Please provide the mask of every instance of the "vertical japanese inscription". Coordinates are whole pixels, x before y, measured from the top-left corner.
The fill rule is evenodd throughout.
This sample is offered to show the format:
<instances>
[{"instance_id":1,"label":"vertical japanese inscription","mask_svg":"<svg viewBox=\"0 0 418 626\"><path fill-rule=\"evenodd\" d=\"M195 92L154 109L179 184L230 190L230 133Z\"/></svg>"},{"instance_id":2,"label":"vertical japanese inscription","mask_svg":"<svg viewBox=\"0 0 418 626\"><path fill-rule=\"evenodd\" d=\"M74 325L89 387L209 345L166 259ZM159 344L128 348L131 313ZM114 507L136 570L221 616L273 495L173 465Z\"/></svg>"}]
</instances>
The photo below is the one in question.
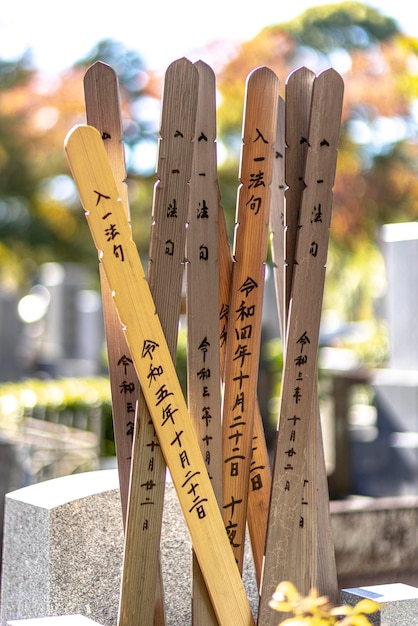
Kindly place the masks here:
<instances>
[{"instance_id":1,"label":"vertical japanese inscription","mask_svg":"<svg viewBox=\"0 0 418 626\"><path fill-rule=\"evenodd\" d=\"M192 142L197 101L197 74L192 64L186 58L173 63L167 70L164 85L157 170L158 179L155 188L149 259L148 279L150 288L171 355L175 356L177 344L178 325L180 313L189 188L188 183L190 177L193 147ZM161 520L163 500L165 467L161 458L158 441L152 422L145 408L141 406L140 415L141 419L147 422L144 434L143 448L139 453L143 459L141 466L142 478L140 484L142 495L141 502L153 504L152 493L158 493L157 505L152 512L153 525ZM150 363L146 385L149 387L161 377L163 373L160 366ZM141 525L144 530L148 529L148 519L144 514ZM178 106L171 108L175 99ZM158 553L158 545L154 550Z\"/></svg>"},{"instance_id":2,"label":"vertical japanese inscription","mask_svg":"<svg viewBox=\"0 0 418 626\"><path fill-rule=\"evenodd\" d=\"M319 525L318 504L318 435L318 413L316 401L318 343L332 203L332 189L334 181L342 102L342 80L333 70L321 74L315 78L312 93L312 102L304 179L305 189L302 197L299 218L291 299L287 331L274 473L259 618L260 626L273 626L274 621L267 605L277 580L292 580L305 595L313 587L322 586L318 574L318 543Z\"/></svg>"},{"instance_id":3,"label":"vertical japanese inscription","mask_svg":"<svg viewBox=\"0 0 418 626\"><path fill-rule=\"evenodd\" d=\"M132 447L135 423L135 409L138 390L138 383L132 360L129 356L124 354L117 360L117 366L121 374L121 382L119 385L119 389L124 399L125 411L125 419L126 435L130 440Z\"/></svg>"},{"instance_id":4,"label":"vertical japanese inscription","mask_svg":"<svg viewBox=\"0 0 418 626\"><path fill-rule=\"evenodd\" d=\"M231 611L240 623L254 624L249 604L225 532L221 516L184 400L161 324L155 312L155 304L145 277L136 247L131 239L129 225L117 197L117 192L99 133L90 127L78 127L67 137L66 148L73 175L76 182L90 228L111 288L114 292L114 299L141 385L164 456L167 462L191 538L219 623L229 624ZM115 238L120 247L118 256L114 255L113 242L108 242L104 232L105 224L110 218L118 233ZM162 374L147 384L151 358L153 367L162 368ZM101 200L97 206L92 200L95 189L108 198L104 208Z\"/></svg>"},{"instance_id":5,"label":"vertical japanese inscription","mask_svg":"<svg viewBox=\"0 0 418 626\"><path fill-rule=\"evenodd\" d=\"M100 267L100 276L111 391L114 435L117 457L123 520L125 525L126 520L132 445L139 384L119 320L114 305L113 299L102 267ZM122 126L117 76L110 66L98 61L89 68L83 78L87 124L95 127L100 132L125 212L129 220L129 204L127 194L125 159L122 138Z\"/></svg>"},{"instance_id":6,"label":"vertical japanese inscription","mask_svg":"<svg viewBox=\"0 0 418 626\"><path fill-rule=\"evenodd\" d=\"M144 340L142 350L141 358L149 362L150 372L157 372L157 376L151 375L149 384L152 394L154 406L159 414L161 428L170 428L174 432L170 436L170 445L175 451L178 464L184 474L181 488L185 490L190 499L189 513L195 512L199 519L206 517L205 505L207 498L200 488L199 476L201 472L193 467L183 436L185 431L177 423L177 414L179 410L174 393L164 380L164 365L159 351L160 345L151 338Z\"/></svg>"},{"instance_id":7,"label":"vertical japanese inscription","mask_svg":"<svg viewBox=\"0 0 418 626\"><path fill-rule=\"evenodd\" d=\"M188 512L195 514L198 519L206 518L205 504L208 500L207 495L200 485L202 472L194 462L194 456L190 454L187 444L188 438L181 415L183 407L179 407L179 395L177 386L172 387L166 375L167 354L161 350L161 338L151 335L143 339L141 351L142 390L146 392L148 405L152 403L151 412L158 417L158 423L161 432L167 431L165 438L173 452L173 456L176 460L175 464L182 475L181 489L188 495ZM127 261L127 246L122 227L108 204L112 204L118 199L95 189L93 192L96 196L95 208L99 214L102 227L100 246L102 253L102 259L113 257L117 264L122 265ZM134 391L132 384L127 379L121 386L121 393L128 394ZM152 491L152 481L145 481L144 486L145 492ZM151 504L151 496L144 495L141 505ZM119 365L128 371L129 362L122 358ZM151 441L148 446L153 447L157 445L156 441ZM203 379L207 374L203 367L202 372Z\"/></svg>"},{"instance_id":8,"label":"vertical japanese inscription","mask_svg":"<svg viewBox=\"0 0 418 626\"><path fill-rule=\"evenodd\" d=\"M200 488L199 476L201 472L195 469L192 462L183 438L184 430L177 424L176 419L179 409L174 392L165 380L165 371L164 358L160 353L160 343L153 336L143 339L141 358L145 364L144 368L147 382L145 386L149 389L154 407L159 418L160 427L171 431L169 444L176 453L177 463L183 473L183 480L181 487L189 497L189 513L195 512L197 517L202 520L206 515L205 505L207 498ZM116 216L106 206L106 201L116 201L109 195L94 189L97 199L95 205L100 214L100 218L103 225L103 235L102 240L107 244L103 251L107 258L109 253L121 264L125 263L125 247ZM121 393L133 393L132 383L125 381L121 388ZM146 481L143 486L146 492L152 490L152 481ZM140 504L152 504L151 498L145 495ZM154 445L154 441L149 443L150 447Z\"/></svg>"},{"instance_id":9,"label":"vertical japanese inscription","mask_svg":"<svg viewBox=\"0 0 418 626\"><path fill-rule=\"evenodd\" d=\"M266 68L260 68L248 76L240 177L241 184L238 193L231 294L228 315L228 327L226 339L225 384L223 411L223 512L225 527L239 567L242 568L253 443L253 421L256 401L264 284L264 266L267 250L270 197L277 120L278 82L276 76ZM261 488L254 475L253 488Z\"/></svg>"},{"instance_id":10,"label":"vertical japanese inscription","mask_svg":"<svg viewBox=\"0 0 418 626\"><path fill-rule=\"evenodd\" d=\"M309 488L310 478L305 466L304 451L306 440L307 421L310 415L310 406L312 391L312 363L315 371L316 363L316 341L311 342L307 331L303 329L299 336L291 339L292 343L288 347L287 357L292 359L293 367L289 369L292 373L290 392L285 417L285 423L281 423L279 436L282 442L282 456L280 472L283 477L282 490L292 494L299 484L303 485L299 502L300 508L298 525L300 529L305 527L305 518L309 511L307 507L309 503ZM309 368L309 374L305 377L305 371ZM302 476L300 473L302 467Z\"/></svg>"},{"instance_id":11,"label":"vertical japanese inscription","mask_svg":"<svg viewBox=\"0 0 418 626\"><path fill-rule=\"evenodd\" d=\"M217 497L221 503L222 478L221 459L221 404L220 381L220 351L218 339L219 276L218 259L218 212L219 194L217 182L215 76L210 67L200 61L195 65L199 73L199 92L192 173L190 181L190 198L186 250L187 262L186 267L187 285L186 289L187 305L188 351L188 401L189 411L197 433L203 457Z\"/></svg>"}]
</instances>

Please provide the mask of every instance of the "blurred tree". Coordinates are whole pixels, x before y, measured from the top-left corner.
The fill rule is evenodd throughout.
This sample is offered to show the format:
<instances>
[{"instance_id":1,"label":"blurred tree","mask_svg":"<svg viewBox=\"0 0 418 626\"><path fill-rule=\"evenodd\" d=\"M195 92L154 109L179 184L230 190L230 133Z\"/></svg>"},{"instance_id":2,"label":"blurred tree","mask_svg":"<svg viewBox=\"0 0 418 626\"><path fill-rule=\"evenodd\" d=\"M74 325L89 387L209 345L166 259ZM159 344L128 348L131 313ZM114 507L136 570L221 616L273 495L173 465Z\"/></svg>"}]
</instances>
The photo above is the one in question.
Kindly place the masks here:
<instances>
[{"instance_id":1,"label":"blurred tree","mask_svg":"<svg viewBox=\"0 0 418 626\"><path fill-rule=\"evenodd\" d=\"M303 65L316 72L332 66L343 76L345 87L343 119L336 179L328 272L328 293L332 294L332 306L341 308L341 314L350 319L370 318L378 282L369 274L383 268L377 245L379 226L386 222L416 220L418 216L418 179L416 175L418 156L417 132L418 112L418 40L403 35L395 21L375 9L358 2L344 2L312 8L293 21L264 28L254 39L243 44L232 61L224 69L218 82L221 99L218 115L220 138L228 147L240 145L244 77L257 65L267 65L278 74L284 97L286 80L291 71ZM222 169L221 188L229 187L236 178L238 149ZM355 273L361 273L361 279L354 278Z\"/></svg>"},{"instance_id":2,"label":"blurred tree","mask_svg":"<svg viewBox=\"0 0 418 626\"><path fill-rule=\"evenodd\" d=\"M25 116L15 109L16 100L9 101L8 94L16 93L23 89L30 83L33 73L29 56L25 55L15 61L0 61L0 272L0 276L3 286L14 286L15 282L20 282L25 272L22 267L25 263L25 253L26 243L21 235L25 232L29 219L29 211L30 197L36 180L28 157L22 131L26 124ZM22 246L15 245L15 238L21 239Z\"/></svg>"},{"instance_id":3,"label":"blurred tree","mask_svg":"<svg viewBox=\"0 0 418 626\"><path fill-rule=\"evenodd\" d=\"M346 316L353 319L370 316L372 303L362 296L372 290L364 287L370 261L377 267L380 262L376 244L379 225L385 222L418 219L418 202L416 168L418 157L416 134L418 110L418 40L403 35L394 20L361 3L345 2L310 9L293 21L265 28L252 40L241 45L233 58L222 45L209 47L214 65L219 68L228 59L218 74L219 108L218 112L219 144L227 149L219 169L222 198L232 232L235 209L245 77L258 65L270 66L281 79L283 96L286 77L297 67L305 65L317 73L330 65L342 74L345 84L344 110L334 200L328 279L332 294L339 289L335 302L340 302ZM96 255L89 237L63 151L63 139L74 124L85 122L82 77L88 66L99 59L113 66L119 78L122 105L133 235L141 252L146 252L148 245L160 104L161 82L148 74L137 54L118 42L105 40L98 43L87 57L59 76L45 77L32 67L28 55L12 63L0 62L0 280L20 282L31 277L43 261L78 260L96 265ZM343 298L339 286L345 280ZM361 277L352 280L355 270ZM218 48L221 59L213 56Z\"/></svg>"},{"instance_id":4,"label":"blurred tree","mask_svg":"<svg viewBox=\"0 0 418 626\"><path fill-rule=\"evenodd\" d=\"M147 107L160 105L152 92L147 92L147 76L138 55L116 42L104 41L99 43L89 56L59 76L46 77L31 66L30 58L26 55L12 63L0 61L0 284L21 284L32 280L40 264L47 261L78 261L96 265L97 259L64 154L63 141L68 131L77 123L85 123L83 84L83 75L89 65L99 58L108 63L117 71L121 96L131 199L134 219L133 229L140 247L145 251L149 235L149 229L144 232L143 222L144 210L149 214L147 224L151 222L151 207L156 148L156 128L151 115L146 116ZM145 164L141 148L144 143L154 152L152 167L150 156Z\"/></svg>"}]
</instances>

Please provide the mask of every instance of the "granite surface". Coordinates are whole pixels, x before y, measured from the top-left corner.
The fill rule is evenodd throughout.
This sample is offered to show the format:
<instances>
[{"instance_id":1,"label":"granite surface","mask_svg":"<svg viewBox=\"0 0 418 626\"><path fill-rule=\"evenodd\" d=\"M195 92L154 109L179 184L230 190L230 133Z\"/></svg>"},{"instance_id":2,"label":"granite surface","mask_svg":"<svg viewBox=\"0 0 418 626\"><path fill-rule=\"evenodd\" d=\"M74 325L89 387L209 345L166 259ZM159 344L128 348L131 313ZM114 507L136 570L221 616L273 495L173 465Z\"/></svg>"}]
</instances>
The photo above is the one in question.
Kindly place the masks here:
<instances>
[{"instance_id":1,"label":"granite surface","mask_svg":"<svg viewBox=\"0 0 418 626\"><path fill-rule=\"evenodd\" d=\"M9 621L56 615L81 614L105 626L116 626L123 548L123 531L117 474L117 470L105 470L59 478L15 491L6 497L5 534L3 564L1 613L3 626ZM167 626L186 626L191 623L191 543L172 482L167 481L163 519L161 546L161 557L167 622ZM253 612L257 612L258 594L251 553L247 542L244 565L243 579Z\"/></svg>"},{"instance_id":2,"label":"granite surface","mask_svg":"<svg viewBox=\"0 0 418 626\"><path fill-rule=\"evenodd\" d=\"M402 583L393 583L355 588L342 590L341 595L342 603L352 606L356 605L359 601L365 598L375 600L380 606L380 611L374 614L369 614L368 619L373 626L412 626L418 624L418 588Z\"/></svg>"},{"instance_id":3,"label":"granite surface","mask_svg":"<svg viewBox=\"0 0 418 626\"><path fill-rule=\"evenodd\" d=\"M81 615L67 615L63 616L53 616L41 618L8 621L6 626L100 626L98 623Z\"/></svg>"}]
</instances>

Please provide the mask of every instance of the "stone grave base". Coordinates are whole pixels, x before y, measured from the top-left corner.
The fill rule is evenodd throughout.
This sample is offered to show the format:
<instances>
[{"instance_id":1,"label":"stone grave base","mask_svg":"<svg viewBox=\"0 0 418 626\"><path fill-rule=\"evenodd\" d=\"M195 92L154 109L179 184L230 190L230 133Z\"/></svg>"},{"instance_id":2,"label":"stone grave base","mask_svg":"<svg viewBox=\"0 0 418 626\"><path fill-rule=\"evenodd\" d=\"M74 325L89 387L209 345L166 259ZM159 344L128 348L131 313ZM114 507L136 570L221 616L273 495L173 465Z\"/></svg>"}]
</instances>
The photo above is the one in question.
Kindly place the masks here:
<instances>
[{"instance_id":1,"label":"stone grave base","mask_svg":"<svg viewBox=\"0 0 418 626\"><path fill-rule=\"evenodd\" d=\"M62 477L20 489L7 495L6 501L1 598L1 626L18 620L81 615L104 626L114 626L117 622L123 548L123 531L117 469L110 469ZM333 531L339 584L348 594L365 585L392 582L418 584L418 497L402 498L357 498L331 502L331 522ZM191 545L189 536L172 483L167 481L162 531L161 554L167 626L191 625ZM243 578L253 613L257 616L258 594L250 549L247 542ZM416 622L418 625L418 599L413 599L417 610ZM26 626L44 626L27 622ZM401 604L410 611L410 605ZM56 626L49 622L45 626Z\"/></svg>"},{"instance_id":2,"label":"stone grave base","mask_svg":"<svg viewBox=\"0 0 418 626\"><path fill-rule=\"evenodd\" d=\"M56 615L69 615L80 614L106 626L116 626L123 553L123 530L117 470L102 470L58 478L17 490L6 497L1 613L3 626L10 621ZM163 519L161 555L167 626L185 626L191 623L191 543L172 482L167 481ZM251 554L247 543L243 578L253 611L257 612L258 594Z\"/></svg>"},{"instance_id":3,"label":"stone grave base","mask_svg":"<svg viewBox=\"0 0 418 626\"><path fill-rule=\"evenodd\" d=\"M412 626L418 623L418 588L408 585L400 583L395 584L379 585L343 590L341 594L341 599L344 604L355 605L361 600L366 598L376 601L380 606L380 611L367 617L373 626Z\"/></svg>"},{"instance_id":4,"label":"stone grave base","mask_svg":"<svg viewBox=\"0 0 418 626\"><path fill-rule=\"evenodd\" d=\"M62 616L53 616L41 618L8 621L6 626L100 626L98 623L81 615L66 615Z\"/></svg>"}]
</instances>

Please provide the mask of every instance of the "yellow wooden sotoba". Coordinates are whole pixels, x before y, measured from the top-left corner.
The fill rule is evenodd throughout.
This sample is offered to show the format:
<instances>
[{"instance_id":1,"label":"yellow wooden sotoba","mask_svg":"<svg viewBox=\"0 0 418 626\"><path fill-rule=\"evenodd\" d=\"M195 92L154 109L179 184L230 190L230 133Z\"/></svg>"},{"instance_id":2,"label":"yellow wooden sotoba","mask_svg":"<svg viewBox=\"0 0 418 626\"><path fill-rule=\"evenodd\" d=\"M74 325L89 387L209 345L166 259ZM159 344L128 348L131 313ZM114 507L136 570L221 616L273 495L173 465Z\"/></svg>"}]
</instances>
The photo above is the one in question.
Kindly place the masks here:
<instances>
[{"instance_id":1,"label":"yellow wooden sotoba","mask_svg":"<svg viewBox=\"0 0 418 626\"><path fill-rule=\"evenodd\" d=\"M181 389L137 251L122 204L118 199L118 192L99 132L90 126L78 126L70 132L65 141L67 155L93 238L115 299L115 303L153 421L173 481L196 554L220 625L225 626L253 625L254 621L242 581L232 552Z\"/></svg>"}]
</instances>

